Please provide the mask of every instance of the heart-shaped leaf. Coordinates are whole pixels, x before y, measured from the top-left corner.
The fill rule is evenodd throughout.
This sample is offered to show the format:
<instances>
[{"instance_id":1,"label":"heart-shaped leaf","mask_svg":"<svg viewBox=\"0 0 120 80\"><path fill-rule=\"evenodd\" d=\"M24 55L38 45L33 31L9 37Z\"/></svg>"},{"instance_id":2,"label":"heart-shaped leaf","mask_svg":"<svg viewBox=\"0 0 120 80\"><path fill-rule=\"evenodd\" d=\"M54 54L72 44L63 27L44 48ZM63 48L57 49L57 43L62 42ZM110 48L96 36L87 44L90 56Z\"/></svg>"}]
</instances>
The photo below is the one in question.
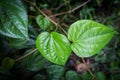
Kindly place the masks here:
<instances>
[{"instance_id":1,"label":"heart-shaped leaf","mask_svg":"<svg viewBox=\"0 0 120 80\"><path fill-rule=\"evenodd\" d=\"M14 48L20 47L25 44L28 39L28 19L26 10L24 6L24 5L21 0L11 0L13 1L9 0L2 0L0 3L0 34L1 34L6 37L12 47L16 47Z\"/></svg>"},{"instance_id":2,"label":"heart-shaped leaf","mask_svg":"<svg viewBox=\"0 0 120 80\"><path fill-rule=\"evenodd\" d=\"M68 38L71 42L72 41L71 47L73 51L74 51L77 56L82 57L89 57L94 55L100 51L111 39L113 35L115 32L114 30L99 23L89 20L82 20L78 21L72 24L69 29L68 32Z\"/></svg>"},{"instance_id":3,"label":"heart-shaped leaf","mask_svg":"<svg viewBox=\"0 0 120 80\"><path fill-rule=\"evenodd\" d=\"M40 34L37 38L36 42L36 46L37 48L44 57L50 61L57 64L64 65L68 59L70 55L71 51L70 44L67 38L63 35L56 32L48 33L49 32L44 32Z\"/></svg>"},{"instance_id":4,"label":"heart-shaped leaf","mask_svg":"<svg viewBox=\"0 0 120 80\"><path fill-rule=\"evenodd\" d=\"M43 30L48 30L50 28L51 24L50 20L47 18L41 15L38 15L36 19L36 21L39 27Z\"/></svg>"}]
</instances>

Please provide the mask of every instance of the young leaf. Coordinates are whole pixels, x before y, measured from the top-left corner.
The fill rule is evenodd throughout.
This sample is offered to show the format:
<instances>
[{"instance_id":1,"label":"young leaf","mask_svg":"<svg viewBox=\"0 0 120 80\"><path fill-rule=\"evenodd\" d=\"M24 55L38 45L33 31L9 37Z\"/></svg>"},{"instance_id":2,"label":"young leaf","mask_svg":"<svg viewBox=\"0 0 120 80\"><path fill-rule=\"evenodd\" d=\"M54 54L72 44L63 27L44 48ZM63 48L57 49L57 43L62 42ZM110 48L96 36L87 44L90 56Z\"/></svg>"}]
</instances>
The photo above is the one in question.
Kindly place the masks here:
<instances>
[{"instance_id":1,"label":"young leaf","mask_svg":"<svg viewBox=\"0 0 120 80\"><path fill-rule=\"evenodd\" d=\"M16 47L14 48L20 47L25 44L28 39L28 27L27 29L28 25L28 20L26 10L21 0L11 0L13 1L9 0L2 0L0 4L0 34L4 35L7 39L12 47Z\"/></svg>"},{"instance_id":2,"label":"young leaf","mask_svg":"<svg viewBox=\"0 0 120 80\"><path fill-rule=\"evenodd\" d=\"M81 80L78 74L74 71L67 71L65 76L66 78L66 80Z\"/></svg>"},{"instance_id":3,"label":"young leaf","mask_svg":"<svg viewBox=\"0 0 120 80\"><path fill-rule=\"evenodd\" d=\"M49 75L49 80L62 80L60 78L62 77L65 71L65 68L62 66L56 65L52 65L48 67L47 70L47 71Z\"/></svg>"},{"instance_id":4,"label":"young leaf","mask_svg":"<svg viewBox=\"0 0 120 80\"><path fill-rule=\"evenodd\" d=\"M39 52L47 59L52 62L57 64L64 65L68 59L70 55L71 51L70 44L67 38L63 35L56 32L48 33L49 32L45 32L41 33L37 38L36 41L36 46Z\"/></svg>"},{"instance_id":5,"label":"young leaf","mask_svg":"<svg viewBox=\"0 0 120 80\"><path fill-rule=\"evenodd\" d=\"M99 23L89 20L81 20L79 21L78 21L72 24L69 29L68 32L68 39L73 42L71 45L72 50L74 51L77 56L82 57L89 57L94 55L100 51L111 39L113 36L115 32L114 30Z\"/></svg>"},{"instance_id":6,"label":"young leaf","mask_svg":"<svg viewBox=\"0 0 120 80\"><path fill-rule=\"evenodd\" d=\"M44 30L44 31L49 29L51 25L51 23L48 18L45 17L41 15L38 15L36 19L36 21L39 27L43 30Z\"/></svg>"}]
</instances>

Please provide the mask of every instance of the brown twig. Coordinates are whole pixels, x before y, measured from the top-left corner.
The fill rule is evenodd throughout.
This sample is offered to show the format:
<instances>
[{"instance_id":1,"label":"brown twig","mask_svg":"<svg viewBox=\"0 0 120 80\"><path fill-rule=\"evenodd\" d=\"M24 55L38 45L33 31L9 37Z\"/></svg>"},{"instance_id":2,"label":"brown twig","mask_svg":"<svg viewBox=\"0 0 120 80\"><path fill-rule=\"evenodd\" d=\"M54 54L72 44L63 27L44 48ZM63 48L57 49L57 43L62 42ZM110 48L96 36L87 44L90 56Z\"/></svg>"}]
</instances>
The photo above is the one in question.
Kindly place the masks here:
<instances>
[{"instance_id":1,"label":"brown twig","mask_svg":"<svg viewBox=\"0 0 120 80\"><path fill-rule=\"evenodd\" d=\"M31 18L36 18L36 16L30 15L27 16Z\"/></svg>"},{"instance_id":2,"label":"brown twig","mask_svg":"<svg viewBox=\"0 0 120 80\"><path fill-rule=\"evenodd\" d=\"M71 10L64 12L52 15L49 17L53 17L54 15L54 17L66 14L69 14L73 12L82 7L91 1L92 0L89 0L80 5Z\"/></svg>"},{"instance_id":3,"label":"brown twig","mask_svg":"<svg viewBox=\"0 0 120 80\"><path fill-rule=\"evenodd\" d=\"M52 8L51 10L58 10L62 7L66 5L64 4L66 3L62 4L56 8Z\"/></svg>"},{"instance_id":4,"label":"brown twig","mask_svg":"<svg viewBox=\"0 0 120 80\"><path fill-rule=\"evenodd\" d=\"M33 3L27 0L23 0L26 2L32 5L36 5L36 3Z\"/></svg>"},{"instance_id":5,"label":"brown twig","mask_svg":"<svg viewBox=\"0 0 120 80\"><path fill-rule=\"evenodd\" d=\"M37 51L36 47L35 49L28 53L16 59L15 62L16 62L30 55L36 51Z\"/></svg>"},{"instance_id":6,"label":"brown twig","mask_svg":"<svg viewBox=\"0 0 120 80\"><path fill-rule=\"evenodd\" d=\"M43 14L45 13L41 11L43 10L41 10L35 5L33 6L43 15L51 21L54 25L59 27L65 34L66 36L67 34L67 32L57 23L50 18L45 14Z\"/></svg>"},{"instance_id":7,"label":"brown twig","mask_svg":"<svg viewBox=\"0 0 120 80\"><path fill-rule=\"evenodd\" d=\"M95 76L89 68L84 59L85 58L81 58L83 62L86 66L88 71L92 77L94 79L92 80L96 80L96 77Z\"/></svg>"},{"instance_id":8,"label":"brown twig","mask_svg":"<svg viewBox=\"0 0 120 80\"><path fill-rule=\"evenodd\" d=\"M65 34L66 36L67 34L67 33L59 24L54 21L49 17L40 9L39 8L35 3L31 3L30 1L24 0L26 2L34 6L40 13L51 21L55 26L60 28Z\"/></svg>"}]
</instances>

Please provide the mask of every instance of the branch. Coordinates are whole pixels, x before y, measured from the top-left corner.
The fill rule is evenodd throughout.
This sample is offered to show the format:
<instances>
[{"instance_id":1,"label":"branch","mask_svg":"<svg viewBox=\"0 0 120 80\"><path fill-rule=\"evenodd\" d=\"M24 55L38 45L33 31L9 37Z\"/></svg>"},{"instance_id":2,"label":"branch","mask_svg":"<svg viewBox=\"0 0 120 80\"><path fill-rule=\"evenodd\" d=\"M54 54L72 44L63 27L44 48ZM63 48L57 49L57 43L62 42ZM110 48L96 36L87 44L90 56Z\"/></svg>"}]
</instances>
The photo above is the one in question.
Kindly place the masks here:
<instances>
[{"instance_id":1,"label":"branch","mask_svg":"<svg viewBox=\"0 0 120 80\"><path fill-rule=\"evenodd\" d=\"M66 36L67 34L67 33L59 24L54 21L49 17L40 9L39 8L36 4L26 0L23 0L26 2L34 6L40 13L51 21L55 26L60 28L64 33Z\"/></svg>"},{"instance_id":2,"label":"branch","mask_svg":"<svg viewBox=\"0 0 120 80\"><path fill-rule=\"evenodd\" d=\"M42 9L41 11L37 6L38 5L34 5L35 8L43 15L51 21L54 25L59 27L65 34L66 36L67 34L67 33L59 24L54 21L43 12L42 13Z\"/></svg>"},{"instance_id":3,"label":"branch","mask_svg":"<svg viewBox=\"0 0 120 80\"><path fill-rule=\"evenodd\" d=\"M64 12L52 15L49 17L53 17L54 15L54 17L66 14L69 14L73 12L82 7L91 1L92 0L89 0L80 5L71 10Z\"/></svg>"},{"instance_id":4,"label":"branch","mask_svg":"<svg viewBox=\"0 0 120 80\"><path fill-rule=\"evenodd\" d=\"M31 18L36 18L36 16L30 15L27 16Z\"/></svg>"},{"instance_id":5,"label":"branch","mask_svg":"<svg viewBox=\"0 0 120 80\"><path fill-rule=\"evenodd\" d=\"M62 7L66 5L64 4L66 3L62 4L56 8L51 8L51 10L58 10Z\"/></svg>"},{"instance_id":6,"label":"branch","mask_svg":"<svg viewBox=\"0 0 120 80\"><path fill-rule=\"evenodd\" d=\"M51 19L50 20L50 16L49 18L44 12L41 12L43 11L39 9L35 3L32 3L26 0L23 0L28 3L29 3L35 7L40 13L46 17L56 26L58 26L67 36L67 32L57 23ZM87 3L91 1L92 0L89 0L85 2L81 5L69 11L61 13L54 15L53 16L63 15L64 14L71 13L83 6L87 4ZM85 64L87 68L89 73L90 73L94 80L96 80L95 77L91 71L88 67L84 59L82 58L83 63ZM34 49L34 50L23 56L15 60L16 61L20 60L29 55L36 51L38 49Z\"/></svg>"},{"instance_id":7,"label":"branch","mask_svg":"<svg viewBox=\"0 0 120 80\"><path fill-rule=\"evenodd\" d=\"M16 62L30 55L36 51L37 51L37 48L35 48L35 49L28 53L16 59L15 62Z\"/></svg>"}]
</instances>

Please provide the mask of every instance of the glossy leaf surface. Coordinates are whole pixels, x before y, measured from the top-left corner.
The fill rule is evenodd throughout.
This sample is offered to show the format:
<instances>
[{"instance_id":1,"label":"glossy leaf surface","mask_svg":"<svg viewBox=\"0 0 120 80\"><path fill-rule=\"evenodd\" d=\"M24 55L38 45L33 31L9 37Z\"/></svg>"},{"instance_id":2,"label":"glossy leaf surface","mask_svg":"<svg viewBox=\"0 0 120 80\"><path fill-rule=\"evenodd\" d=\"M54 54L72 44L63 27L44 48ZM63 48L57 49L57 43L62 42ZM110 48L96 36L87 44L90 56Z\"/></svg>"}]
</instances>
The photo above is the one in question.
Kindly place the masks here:
<instances>
[{"instance_id":1,"label":"glossy leaf surface","mask_svg":"<svg viewBox=\"0 0 120 80\"><path fill-rule=\"evenodd\" d=\"M36 19L36 21L39 26L42 30L47 30L49 27L50 29L51 23L48 18L45 17L41 15L38 15Z\"/></svg>"},{"instance_id":2,"label":"glossy leaf surface","mask_svg":"<svg viewBox=\"0 0 120 80\"><path fill-rule=\"evenodd\" d=\"M79 21L78 21L72 24L69 29L68 32L68 38L71 42L72 41L71 47L75 54L80 57L88 57L92 56L96 54L110 41L113 36L113 35L115 32L114 30L99 23L89 20L81 20Z\"/></svg>"},{"instance_id":3,"label":"glossy leaf surface","mask_svg":"<svg viewBox=\"0 0 120 80\"><path fill-rule=\"evenodd\" d=\"M70 44L67 38L63 35L56 32L48 33L49 32L44 32L40 34L37 38L36 42L36 46L40 53L47 59L52 62L57 64L64 65L68 59L70 55L71 51Z\"/></svg>"},{"instance_id":4,"label":"glossy leaf surface","mask_svg":"<svg viewBox=\"0 0 120 80\"><path fill-rule=\"evenodd\" d=\"M24 6L24 5L21 0L11 0L13 1L9 0L2 0L0 3L0 34L4 35L4 37L5 35L10 44L10 46L15 47L15 48L20 47L24 44L25 44L28 39L28 27L27 29L28 25L28 20L26 10Z\"/></svg>"}]
</instances>

